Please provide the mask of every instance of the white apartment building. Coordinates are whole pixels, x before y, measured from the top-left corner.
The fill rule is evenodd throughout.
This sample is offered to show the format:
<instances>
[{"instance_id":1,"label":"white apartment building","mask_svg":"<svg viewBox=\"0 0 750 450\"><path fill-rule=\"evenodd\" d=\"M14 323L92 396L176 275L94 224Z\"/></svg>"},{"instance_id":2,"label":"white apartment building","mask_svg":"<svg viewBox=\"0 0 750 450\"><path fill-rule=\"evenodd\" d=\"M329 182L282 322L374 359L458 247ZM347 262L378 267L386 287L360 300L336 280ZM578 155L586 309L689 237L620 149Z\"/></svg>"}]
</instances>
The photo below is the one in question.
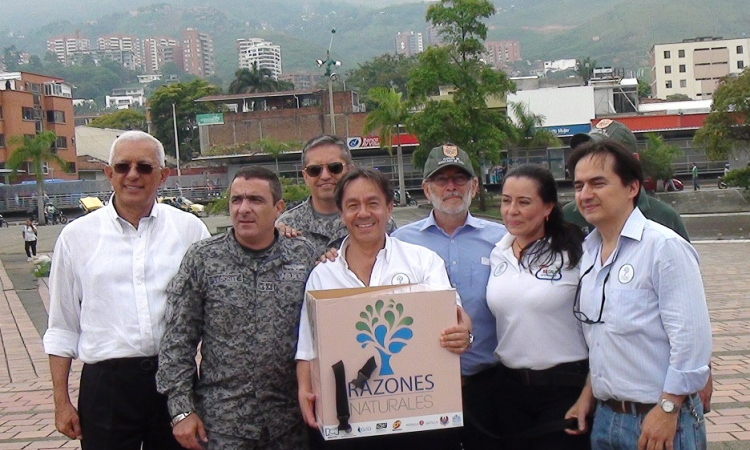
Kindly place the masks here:
<instances>
[{"instance_id":1,"label":"white apartment building","mask_svg":"<svg viewBox=\"0 0 750 450\"><path fill-rule=\"evenodd\" d=\"M399 32L396 37L396 53L408 56L415 55L424 51L423 38L422 33L411 31L407 32Z\"/></svg>"},{"instance_id":2,"label":"white apartment building","mask_svg":"<svg viewBox=\"0 0 750 450\"><path fill-rule=\"evenodd\" d=\"M279 45L275 45L271 42L258 38L251 38L247 39L237 39L236 44L240 69L251 69L255 63L259 69L264 68L270 70L274 79L278 79L282 72L281 50Z\"/></svg>"},{"instance_id":3,"label":"white apartment building","mask_svg":"<svg viewBox=\"0 0 750 450\"><path fill-rule=\"evenodd\" d=\"M80 52L88 52L91 48L89 39L79 35L65 35L51 38L47 40L47 51L55 53L58 61L67 66L71 63L73 55Z\"/></svg>"},{"instance_id":4,"label":"white apartment building","mask_svg":"<svg viewBox=\"0 0 750 450\"><path fill-rule=\"evenodd\" d=\"M750 65L750 38L725 39L712 37L700 37L684 40L678 43L660 44L654 45L649 52L651 64L651 89L653 97L664 99L671 95L683 94L694 100L705 100L711 98L721 78L730 74L739 74Z\"/></svg>"},{"instance_id":5,"label":"white apartment building","mask_svg":"<svg viewBox=\"0 0 750 450\"><path fill-rule=\"evenodd\" d=\"M97 39L98 49L116 55L114 59L121 63L125 67L132 70L142 67L142 57L141 59L142 49L140 39L134 36L115 34L102 36Z\"/></svg>"}]
</instances>

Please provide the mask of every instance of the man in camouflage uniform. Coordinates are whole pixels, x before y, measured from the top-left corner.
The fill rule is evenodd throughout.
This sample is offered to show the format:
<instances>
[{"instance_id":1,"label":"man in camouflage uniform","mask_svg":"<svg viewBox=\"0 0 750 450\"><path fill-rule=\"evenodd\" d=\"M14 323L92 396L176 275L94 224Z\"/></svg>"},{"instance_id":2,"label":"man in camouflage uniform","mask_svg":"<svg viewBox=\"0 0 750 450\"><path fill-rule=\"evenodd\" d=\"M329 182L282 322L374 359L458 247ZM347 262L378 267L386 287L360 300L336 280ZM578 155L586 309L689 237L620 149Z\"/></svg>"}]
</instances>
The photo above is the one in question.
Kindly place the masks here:
<instances>
[{"instance_id":1,"label":"man in camouflage uniform","mask_svg":"<svg viewBox=\"0 0 750 450\"><path fill-rule=\"evenodd\" d=\"M229 206L233 227L228 233L210 238L190 248L168 290L167 323L157 376L158 389L167 395L174 435L183 447L194 449L296 449L306 447L306 433L297 408L294 356L299 315L306 281L316 255L312 245L304 238L286 238L275 230L274 223L284 207L279 180L272 172L260 167L250 167L237 172L230 188ZM195 353L200 342L200 371L196 368Z\"/></svg>"},{"instance_id":2,"label":"man in camouflage uniform","mask_svg":"<svg viewBox=\"0 0 750 450\"><path fill-rule=\"evenodd\" d=\"M318 257L331 248L338 248L348 233L342 221L334 199L334 191L337 183L349 169L354 167L350 151L347 145L338 136L322 135L308 140L302 151L303 178L310 191L310 197L298 206L286 212L278 219L277 226L285 231L290 228L299 232L314 244ZM389 219L387 231L390 233L396 226L393 220Z\"/></svg>"}]
</instances>

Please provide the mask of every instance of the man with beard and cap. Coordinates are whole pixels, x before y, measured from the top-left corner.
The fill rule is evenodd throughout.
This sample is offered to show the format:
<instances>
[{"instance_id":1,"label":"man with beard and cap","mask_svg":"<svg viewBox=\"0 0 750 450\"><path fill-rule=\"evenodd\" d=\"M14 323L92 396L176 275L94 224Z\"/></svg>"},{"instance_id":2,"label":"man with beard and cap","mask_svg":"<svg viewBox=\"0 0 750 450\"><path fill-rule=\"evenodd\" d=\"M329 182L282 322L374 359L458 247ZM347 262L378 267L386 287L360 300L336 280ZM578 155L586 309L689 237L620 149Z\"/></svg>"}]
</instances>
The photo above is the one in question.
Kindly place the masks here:
<instances>
[{"instance_id":1,"label":"man with beard and cap","mask_svg":"<svg viewBox=\"0 0 750 450\"><path fill-rule=\"evenodd\" d=\"M468 417L465 425L461 430L461 440L465 450L497 448L497 442L475 427L476 421L485 429L491 429L495 423L492 402L487 400L487 393L498 387L493 385L492 368L498 363L493 353L497 342L495 319L486 304L486 288L490 273L490 255L495 245L508 232L503 225L472 216L469 212L469 207L478 189L478 181L467 153L454 145L446 144L432 149L425 165L422 186L426 197L432 203L433 209L427 218L402 227L392 233L397 239L426 247L437 253L445 262L451 283L460 294L464 308L472 320L473 344L461 357L464 409Z\"/></svg>"}]
</instances>

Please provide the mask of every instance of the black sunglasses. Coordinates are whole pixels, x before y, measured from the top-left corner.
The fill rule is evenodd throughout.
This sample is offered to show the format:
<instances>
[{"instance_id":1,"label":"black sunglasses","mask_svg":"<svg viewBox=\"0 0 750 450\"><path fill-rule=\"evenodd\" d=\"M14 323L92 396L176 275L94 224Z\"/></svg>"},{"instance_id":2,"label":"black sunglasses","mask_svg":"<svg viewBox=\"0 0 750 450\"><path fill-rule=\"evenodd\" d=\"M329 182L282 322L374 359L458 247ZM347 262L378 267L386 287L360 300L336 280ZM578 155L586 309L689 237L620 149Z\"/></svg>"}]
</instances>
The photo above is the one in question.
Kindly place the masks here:
<instances>
[{"instance_id":1,"label":"black sunglasses","mask_svg":"<svg viewBox=\"0 0 750 450\"><path fill-rule=\"evenodd\" d=\"M136 163L135 166L137 173L144 175L149 175L154 171L155 167L149 164L145 163ZM115 172L119 174L125 174L129 173L132 165L129 163L117 163L112 165Z\"/></svg>"},{"instance_id":2,"label":"black sunglasses","mask_svg":"<svg viewBox=\"0 0 750 450\"><path fill-rule=\"evenodd\" d=\"M312 177L316 177L320 176L324 167L326 167L330 174L335 175L341 174L344 168L344 164L340 162L334 162L323 165L318 165L314 164L306 166L304 170L308 175Z\"/></svg>"},{"instance_id":3,"label":"black sunglasses","mask_svg":"<svg viewBox=\"0 0 750 450\"><path fill-rule=\"evenodd\" d=\"M573 313L576 319L585 324L593 325L594 324L605 323L601 320L606 299L605 293L606 291L606 285L610 275L612 265L610 265L610 270L605 277L602 288L602 298L599 315L596 320L591 320L580 308L580 301L582 281L584 277L590 273L594 267L593 263L592 266L583 273L578 282L575 296L575 300L573 308Z\"/></svg>"}]
</instances>

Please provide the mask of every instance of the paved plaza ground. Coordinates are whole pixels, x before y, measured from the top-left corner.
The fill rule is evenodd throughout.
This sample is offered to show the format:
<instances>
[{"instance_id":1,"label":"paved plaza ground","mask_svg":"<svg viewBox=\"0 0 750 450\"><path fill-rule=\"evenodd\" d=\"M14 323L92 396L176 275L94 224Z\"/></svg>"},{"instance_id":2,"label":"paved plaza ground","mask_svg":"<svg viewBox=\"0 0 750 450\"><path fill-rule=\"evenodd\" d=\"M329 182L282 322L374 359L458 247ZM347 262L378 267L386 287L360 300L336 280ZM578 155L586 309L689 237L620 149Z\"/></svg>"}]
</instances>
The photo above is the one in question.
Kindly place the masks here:
<instances>
[{"instance_id":1,"label":"paved plaza ground","mask_svg":"<svg viewBox=\"0 0 750 450\"><path fill-rule=\"evenodd\" d=\"M53 417L52 390L47 359L41 344L41 336L46 328L48 294L45 283L37 281L30 273L32 267L23 253L20 226L0 229L0 371L0 449L38 449L81 448L78 442L69 440L55 431ZM713 328L713 360L715 387L712 412L706 416L710 450L750 448L750 277L747 270L750 252L750 240L732 241L699 241L694 244L700 255L703 276ZM40 227L39 253L50 254L61 226ZM427 210L409 207L394 209L394 218L401 225L426 216ZM206 220L210 230L229 223L228 217L211 217ZM81 365L76 363L73 368L70 384L77 388Z\"/></svg>"}]
</instances>

